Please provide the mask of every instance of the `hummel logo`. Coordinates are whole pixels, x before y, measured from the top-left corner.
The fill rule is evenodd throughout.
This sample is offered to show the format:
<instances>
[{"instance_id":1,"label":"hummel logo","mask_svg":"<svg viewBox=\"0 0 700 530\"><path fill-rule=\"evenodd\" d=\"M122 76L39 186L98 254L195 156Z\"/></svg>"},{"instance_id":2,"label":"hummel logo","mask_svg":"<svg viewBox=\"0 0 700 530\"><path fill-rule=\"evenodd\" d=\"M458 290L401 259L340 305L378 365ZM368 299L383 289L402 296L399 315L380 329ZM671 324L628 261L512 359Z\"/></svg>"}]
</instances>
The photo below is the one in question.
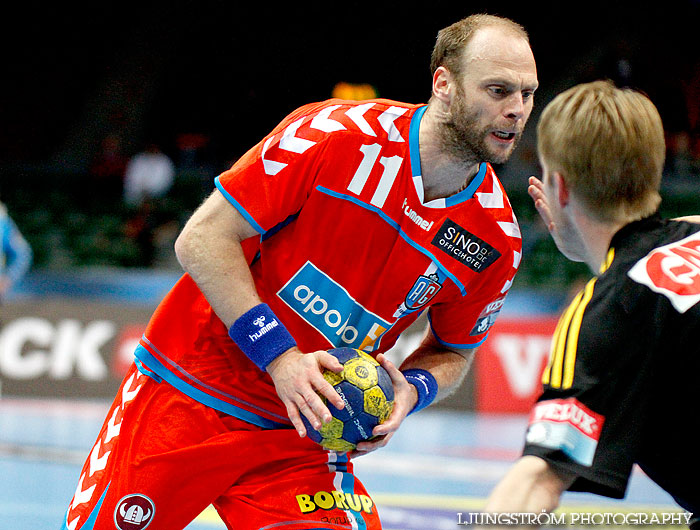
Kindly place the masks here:
<instances>
[{"instance_id":1,"label":"hummel logo","mask_svg":"<svg viewBox=\"0 0 700 530\"><path fill-rule=\"evenodd\" d=\"M261 328L264 327L265 323L265 316L261 316L252 322L254 323L252 324L256 325Z\"/></svg>"}]
</instances>

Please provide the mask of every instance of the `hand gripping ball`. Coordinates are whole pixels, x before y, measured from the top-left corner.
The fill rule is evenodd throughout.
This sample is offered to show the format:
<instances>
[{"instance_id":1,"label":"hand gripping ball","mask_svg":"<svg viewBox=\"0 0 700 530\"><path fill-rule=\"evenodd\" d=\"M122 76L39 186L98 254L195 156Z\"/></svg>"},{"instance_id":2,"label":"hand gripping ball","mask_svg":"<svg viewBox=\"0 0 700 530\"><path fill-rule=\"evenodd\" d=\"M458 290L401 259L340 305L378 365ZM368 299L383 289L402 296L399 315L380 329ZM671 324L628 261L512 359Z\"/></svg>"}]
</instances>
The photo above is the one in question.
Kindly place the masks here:
<instances>
[{"instance_id":1,"label":"hand gripping ball","mask_svg":"<svg viewBox=\"0 0 700 530\"><path fill-rule=\"evenodd\" d=\"M394 393L391 379L387 372L373 357L362 351L346 347L329 350L345 368L339 374L326 369L322 375L334 388L344 401L345 407L340 411L321 396L333 416L332 420L321 427L319 431L315 430L302 414L302 419L306 427L308 437L330 451L344 452L353 450L359 442L371 439L374 427L384 422L392 412L394 403Z\"/></svg>"}]
</instances>

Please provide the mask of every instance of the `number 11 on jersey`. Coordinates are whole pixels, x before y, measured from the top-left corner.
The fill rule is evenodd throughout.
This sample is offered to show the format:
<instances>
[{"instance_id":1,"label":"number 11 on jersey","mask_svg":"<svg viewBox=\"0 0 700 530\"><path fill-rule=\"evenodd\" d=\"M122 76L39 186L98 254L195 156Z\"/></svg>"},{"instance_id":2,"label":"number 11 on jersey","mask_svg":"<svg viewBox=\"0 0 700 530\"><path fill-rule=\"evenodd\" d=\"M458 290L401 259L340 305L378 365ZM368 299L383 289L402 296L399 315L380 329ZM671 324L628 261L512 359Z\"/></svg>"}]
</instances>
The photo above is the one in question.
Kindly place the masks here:
<instances>
[{"instance_id":1,"label":"number 11 on jersey","mask_svg":"<svg viewBox=\"0 0 700 530\"><path fill-rule=\"evenodd\" d=\"M379 158L382 147L379 143L369 145L364 145L359 148L363 155L363 158L347 188L351 192L360 195L364 188L371 172L378 161L383 167L382 175L378 185L370 201L370 203L379 208L383 206L394 183L404 159L400 156L386 157Z\"/></svg>"}]
</instances>

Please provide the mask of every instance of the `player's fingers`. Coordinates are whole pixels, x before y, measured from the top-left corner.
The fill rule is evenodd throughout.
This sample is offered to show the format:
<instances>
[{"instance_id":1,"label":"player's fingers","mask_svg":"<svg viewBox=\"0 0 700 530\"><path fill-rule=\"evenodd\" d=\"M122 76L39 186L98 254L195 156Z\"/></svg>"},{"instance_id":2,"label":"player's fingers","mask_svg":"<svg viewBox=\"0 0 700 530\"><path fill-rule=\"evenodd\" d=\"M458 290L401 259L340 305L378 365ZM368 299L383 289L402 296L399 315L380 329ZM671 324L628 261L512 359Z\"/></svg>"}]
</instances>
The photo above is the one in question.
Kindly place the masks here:
<instances>
[{"instance_id":1,"label":"player's fingers","mask_svg":"<svg viewBox=\"0 0 700 530\"><path fill-rule=\"evenodd\" d=\"M344 407L344 401L332 385L320 374L316 377L315 375L312 381L312 385L316 388L317 392L327 399L334 407L340 410ZM325 421L330 421L330 411L328 414L329 418ZM329 410L326 408L324 404L324 409Z\"/></svg>"},{"instance_id":2,"label":"player's fingers","mask_svg":"<svg viewBox=\"0 0 700 530\"><path fill-rule=\"evenodd\" d=\"M535 201L535 206L539 214L545 225L550 233L555 233L556 227L551 212L545 201L539 200Z\"/></svg>"},{"instance_id":3,"label":"player's fingers","mask_svg":"<svg viewBox=\"0 0 700 530\"><path fill-rule=\"evenodd\" d=\"M403 421L410 411L408 405L408 393L395 393L394 405L392 412L386 420L373 428L372 434L375 436L382 436L390 434L398 430Z\"/></svg>"},{"instance_id":4,"label":"player's fingers","mask_svg":"<svg viewBox=\"0 0 700 530\"><path fill-rule=\"evenodd\" d=\"M528 183L539 188L543 188L543 184L541 180L534 176L530 176L528 179Z\"/></svg>"},{"instance_id":5,"label":"player's fingers","mask_svg":"<svg viewBox=\"0 0 700 530\"><path fill-rule=\"evenodd\" d=\"M379 354L376 359L387 372L392 382L395 392L395 396L400 395L402 396L410 392L410 386L403 374L385 355ZM398 399L399 403L401 403L402 399Z\"/></svg>"},{"instance_id":6,"label":"player's fingers","mask_svg":"<svg viewBox=\"0 0 700 530\"><path fill-rule=\"evenodd\" d=\"M287 410L287 414L294 427L301 438L307 435L306 430L303 422L300 417L298 409L294 403L290 402L286 402L285 405Z\"/></svg>"},{"instance_id":7,"label":"player's fingers","mask_svg":"<svg viewBox=\"0 0 700 530\"><path fill-rule=\"evenodd\" d=\"M534 201L536 201L542 197L542 191L535 186L531 185L527 187L527 191L529 195L533 200Z\"/></svg>"},{"instance_id":8,"label":"player's fingers","mask_svg":"<svg viewBox=\"0 0 700 530\"><path fill-rule=\"evenodd\" d=\"M550 210L548 204L544 195L537 191L533 191L531 192L529 187L528 192L533 200L534 205L540 216L547 227L551 232L553 229L553 218Z\"/></svg>"},{"instance_id":9,"label":"player's fingers","mask_svg":"<svg viewBox=\"0 0 700 530\"><path fill-rule=\"evenodd\" d=\"M372 434L376 436L385 436L397 431L407 414L407 408L400 405L395 402L394 408L389 417L382 423L373 428Z\"/></svg>"},{"instance_id":10,"label":"player's fingers","mask_svg":"<svg viewBox=\"0 0 700 530\"><path fill-rule=\"evenodd\" d=\"M396 367L384 354L378 354L376 359L380 364L387 372L391 379L395 387L398 382L398 384L407 383L405 378L401 372Z\"/></svg>"},{"instance_id":11,"label":"player's fingers","mask_svg":"<svg viewBox=\"0 0 700 530\"><path fill-rule=\"evenodd\" d=\"M302 401L299 405L300 410L306 417L316 430L320 429L323 423L326 423L331 420L332 416L328 408L318 395L313 389L310 389L300 396Z\"/></svg>"},{"instance_id":12,"label":"player's fingers","mask_svg":"<svg viewBox=\"0 0 700 530\"><path fill-rule=\"evenodd\" d=\"M533 202L539 214L546 224L550 224L548 223L551 222L552 215L551 217L551 212L546 202L542 199L537 199Z\"/></svg>"},{"instance_id":13,"label":"player's fingers","mask_svg":"<svg viewBox=\"0 0 700 530\"><path fill-rule=\"evenodd\" d=\"M369 453L386 446L393 435L392 433L386 435L378 436L370 440L358 443L354 451L353 452L352 456L361 456Z\"/></svg>"},{"instance_id":14,"label":"player's fingers","mask_svg":"<svg viewBox=\"0 0 700 530\"><path fill-rule=\"evenodd\" d=\"M316 351L316 358L320 366L328 369L334 372L339 373L343 371L343 366L335 356L326 351Z\"/></svg>"},{"instance_id":15,"label":"player's fingers","mask_svg":"<svg viewBox=\"0 0 700 530\"><path fill-rule=\"evenodd\" d=\"M539 195L544 195L544 185L540 180L533 176L531 176L528 181L528 191L530 194L535 193Z\"/></svg>"},{"instance_id":16,"label":"player's fingers","mask_svg":"<svg viewBox=\"0 0 700 530\"><path fill-rule=\"evenodd\" d=\"M547 204L546 197L542 190L538 189L533 186L528 186L528 193L533 201L533 202L539 211L538 203L541 203L540 206L546 206Z\"/></svg>"},{"instance_id":17,"label":"player's fingers","mask_svg":"<svg viewBox=\"0 0 700 530\"><path fill-rule=\"evenodd\" d=\"M312 390L308 395L298 394L297 398L295 402L299 412L305 416L314 429L318 430L322 427L321 417L323 416L316 414L320 407L314 403L314 396L323 408L326 407L321 402L319 397Z\"/></svg>"}]
</instances>

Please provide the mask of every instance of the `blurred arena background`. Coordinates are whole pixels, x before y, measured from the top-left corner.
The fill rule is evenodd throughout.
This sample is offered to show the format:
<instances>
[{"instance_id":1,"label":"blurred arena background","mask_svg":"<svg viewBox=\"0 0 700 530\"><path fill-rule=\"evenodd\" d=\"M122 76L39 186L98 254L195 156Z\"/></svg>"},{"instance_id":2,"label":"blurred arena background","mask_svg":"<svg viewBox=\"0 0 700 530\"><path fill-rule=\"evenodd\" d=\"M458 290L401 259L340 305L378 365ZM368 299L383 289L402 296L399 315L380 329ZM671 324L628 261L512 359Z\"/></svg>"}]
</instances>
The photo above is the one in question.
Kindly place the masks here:
<instances>
[{"instance_id":1,"label":"blurred arena background","mask_svg":"<svg viewBox=\"0 0 700 530\"><path fill-rule=\"evenodd\" d=\"M358 462L359 473L380 504L388 530L456 528L457 513L474 511L519 452L529 405L534 401L557 315L571 294L590 274L583 265L568 262L556 251L526 194L526 177L538 173L533 131L540 110L558 92L578 82L604 77L646 91L659 108L666 127L668 154L663 189L662 213L675 216L700 212L700 46L697 39L700 2L688 0L650 3L520 4L471 2L407 7L375 2L312 3L242 6L232 2L179 2L132 5L107 0L87 6L23 3L0 22L4 79L0 86L0 198L34 252L31 270L0 304L0 529L56 528L73 493L80 469L151 312L181 273L171 247L180 227L213 187L213 180L289 112L305 103L335 96L350 99L380 97L418 103L428 101L430 85L429 58L437 30L471 13L482 11L512 17L529 30L541 84L526 135L510 161L496 170L510 195L524 236L522 265L504 309L460 392L408 421L389 447ZM674 511L670 498L637 472L626 501L614 503L583 494L565 497L567 509ZM416 331L404 337L391 354L399 361L417 339ZM214 515L206 512L190 528L221 528ZM160 179L149 184L139 180L139 162ZM152 191L150 199L139 192L147 185Z\"/></svg>"}]
</instances>

